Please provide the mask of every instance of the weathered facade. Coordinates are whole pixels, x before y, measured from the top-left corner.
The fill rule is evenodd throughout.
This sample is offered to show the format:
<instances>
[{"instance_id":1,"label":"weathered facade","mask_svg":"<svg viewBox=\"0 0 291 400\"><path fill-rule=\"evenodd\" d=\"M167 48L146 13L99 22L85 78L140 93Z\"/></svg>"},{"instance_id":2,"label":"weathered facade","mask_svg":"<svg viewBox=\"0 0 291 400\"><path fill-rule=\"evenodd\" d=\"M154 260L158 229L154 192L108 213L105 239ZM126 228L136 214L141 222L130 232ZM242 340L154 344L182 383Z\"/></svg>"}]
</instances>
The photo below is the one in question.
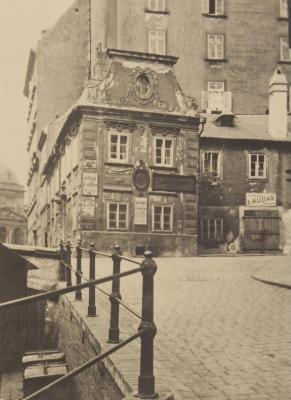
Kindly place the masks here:
<instances>
[{"instance_id":1,"label":"weathered facade","mask_svg":"<svg viewBox=\"0 0 291 400\"><path fill-rule=\"evenodd\" d=\"M3 163L0 163L0 242L7 243L23 244L26 239L26 219L24 211L24 190L23 186L18 184L16 175L13 170Z\"/></svg>"},{"instance_id":2,"label":"weathered facade","mask_svg":"<svg viewBox=\"0 0 291 400\"><path fill-rule=\"evenodd\" d=\"M284 235L284 225L281 220L285 213L291 206L291 187L285 171L291 168L291 137L288 133L287 108L287 79L278 69L273 76L269 87L270 99L270 115L231 115L209 116L200 144L201 151L200 158L199 206L199 240L202 252L257 252L278 251L283 249L287 239Z\"/></svg>"},{"instance_id":3,"label":"weathered facade","mask_svg":"<svg viewBox=\"0 0 291 400\"><path fill-rule=\"evenodd\" d=\"M148 246L157 254L197 254L197 226L196 222L197 200L198 141L200 118L188 105L173 72L175 57L148 55L142 53L108 50L110 65L106 78L100 83L90 82L74 107L48 128L48 134L51 140L47 141L40 156L42 160L47 156L47 160L40 163L42 175L41 194L37 207L38 215L34 222L40 237L47 238L49 245L57 245L60 239L81 237L87 246L93 241L98 249L109 250L115 242L120 244L124 250L133 254L141 254Z\"/></svg>"}]
</instances>

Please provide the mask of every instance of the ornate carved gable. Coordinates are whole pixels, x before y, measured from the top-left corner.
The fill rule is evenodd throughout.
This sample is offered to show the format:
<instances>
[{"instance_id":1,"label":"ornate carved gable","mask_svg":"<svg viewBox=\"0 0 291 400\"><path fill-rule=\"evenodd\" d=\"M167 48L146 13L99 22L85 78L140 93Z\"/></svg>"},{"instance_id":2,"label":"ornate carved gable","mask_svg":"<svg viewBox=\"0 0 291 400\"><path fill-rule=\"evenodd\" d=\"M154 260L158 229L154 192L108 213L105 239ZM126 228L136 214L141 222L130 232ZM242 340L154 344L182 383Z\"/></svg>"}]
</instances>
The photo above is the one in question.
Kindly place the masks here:
<instances>
[{"instance_id":1,"label":"ornate carved gable","mask_svg":"<svg viewBox=\"0 0 291 400\"><path fill-rule=\"evenodd\" d=\"M17 221L25 221L25 217L10 209L6 207L2 207L4 208L0 208L0 220L7 219Z\"/></svg>"},{"instance_id":2,"label":"ornate carved gable","mask_svg":"<svg viewBox=\"0 0 291 400\"><path fill-rule=\"evenodd\" d=\"M189 109L187 100L178 83L174 71L174 65L177 61L177 57L165 56L108 49L107 54L111 61L108 73L104 80L99 83L89 83L82 94L81 102L130 108L141 108L151 111L159 111L170 113L189 114Z\"/></svg>"}]
</instances>

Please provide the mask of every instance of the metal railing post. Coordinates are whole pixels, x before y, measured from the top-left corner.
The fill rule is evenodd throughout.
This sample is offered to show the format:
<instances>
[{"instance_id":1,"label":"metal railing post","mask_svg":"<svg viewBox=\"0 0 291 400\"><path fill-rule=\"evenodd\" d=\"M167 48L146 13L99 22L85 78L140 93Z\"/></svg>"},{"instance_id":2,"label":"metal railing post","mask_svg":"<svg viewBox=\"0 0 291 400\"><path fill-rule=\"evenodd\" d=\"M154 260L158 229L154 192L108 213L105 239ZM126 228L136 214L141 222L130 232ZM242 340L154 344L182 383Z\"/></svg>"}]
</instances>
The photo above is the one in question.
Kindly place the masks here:
<instances>
[{"instance_id":1,"label":"metal railing post","mask_svg":"<svg viewBox=\"0 0 291 400\"><path fill-rule=\"evenodd\" d=\"M82 279L81 274L82 276L82 255L81 244L81 240L78 240L78 243L76 248L77 264L76 283L77 285L81 283ZM77 289L75 293L75 300L82 300L82 293L81 289Z\"/></svg>"},{"instance_id":2,"label":"metal railing post","mask_svg":"<svg viewBox=\"0 0 291 400\"><path fill-rule=\"evenodd\" d=\"M120 287L120 277L112 279L112 291L110 297L111 306L110 323L108 342L111 343L120 343L119 333L120 335L119 324L119 303L117 299L121 300ZM122 255L122 253L119 245L114 246L114 251L112 255L113 265L113 274L117 274L120 273L120 269L121 259L117 256Z\"/></svg>"},{"instance_id":3,"label":"metal railing post","mask_svg":"<svg viewBox=\"0 0 291 400\"><path fill-rule=\"evenodd\" d=\"M59 262L58 279L61 281L65 281L66 279L66 273L65 268L63 264L66 260L66 253L64 248L64 244L62 240L60 242L59 258Z\"/></svg>"},{"instance_id":4,"label":"metal railing post","mask_svg":"<svg viewBox=\"0 0 291 400\"><path fill-rule=\"evenodd\" d=\"M89 298L88 313L88 317L95 317L96 315L95 293L95 286L90 286L89 289ZM94 253L95 246L93 242L90 246L89 255L89 269L90 267L89 275L89 279L94 281L95 277L95 251Z\"/></svg>"},{"instance_id":5,"label":"metal railing post","mask_svg":"<svg viewBox=\"0 0 291 400\"><path fill-rule=\"evenodd\" d=\"M67 265L66 270L66 277L67 287L68 287L72 286L72 282L71 269L67 267L71 267L71 243L68 239L66 247L66 259L65 261Z\"/></svg>"},{"instance_id":6,"label":"metal railing post","mask_svg":"<svg viewBox=\"0 0 291 400\"><path fill-rule=\"evenodd\" d=\"M139 331L145 328L148 330L141 334L141 344L140 367L140 374L138 380L138 397L145 398L155 398L158 396L155 390L155 378L153 372L154 343L154 339L157 330L154 321L154 274L156 273L157 267L155 262L152 258L152 252L147 250L144 254L145 258L141 264L141 267L144 268L142 272L143 277L142 300L142 322L139 327Z\"/></svg>"}]
</instances>

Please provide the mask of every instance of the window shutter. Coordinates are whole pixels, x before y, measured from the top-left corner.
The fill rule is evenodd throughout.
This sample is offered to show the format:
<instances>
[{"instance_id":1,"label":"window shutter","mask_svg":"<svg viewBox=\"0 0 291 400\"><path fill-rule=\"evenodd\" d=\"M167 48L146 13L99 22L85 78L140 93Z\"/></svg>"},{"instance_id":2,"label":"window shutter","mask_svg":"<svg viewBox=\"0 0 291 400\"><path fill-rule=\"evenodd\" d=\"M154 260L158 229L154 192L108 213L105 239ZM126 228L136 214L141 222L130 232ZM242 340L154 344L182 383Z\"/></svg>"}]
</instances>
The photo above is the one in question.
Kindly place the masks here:
<instances>
[{"instance_id":1,"label":"window shutter","mask_svg":"<svg viewBox=\"0 0 291 400\"><path fill-rule=\"evenodd\" d=\"M159 54L165 55L166 51L165 52L166 48L165 33L164 31L157 31L156 34L157 34L156 47L156 53Z\"/></svg>"},{"instance_id":2,"label":"window shutter","mask_svg":"<svg viewBox=\"0 0 291 400\"><path fill-rule=\"evenodd\" d=\"M231 111L232 109L232 93L230 92L224 92L223 97L223 111Z\"/></svg>"},{"instance_id":3,"label":"window shutter","mask_svg":"<svg viewBox=\"0 0 291 400\"><path fill-rule=\"evenodd\" d=\"M216 0L216 14L221 15L225 14L224 13L224 0Z\"/></svg>"},{"instance_id":4,"label":"window shutter","mask_svg":"<svg viewBox=\"0 0 291 400\"><path fill-rule=\"evenodd\" d=\"M156 53L156 49L155 47L156 39L155 41L156 36L155 33L157 32L153 31L149 31L148 34L148 52L151 53Z\"/></svg>"},{"instance_id":5,"label":"window shutter","mask_svg":"<svg viewBox=\"0 0 291 400\"><path fill-rule=\"evenodd\" d=\"M209 0L201 0L201 10L202 14L209 14Z\"/></svg>"},{"instance_id":6,"label":"window shutter","mask_svg":"<svg viewBox=\"0 0 291 400\"><path fill-rule=\"evenodd\" d=\"M202 108L201 106L202 110L203 110L207 111L208 107L208 93L207 91L203 91L202 94Z\"/></svg>"},{"instance_id":7,"label":"window shutter","mask_svg":"<svg viewBox=\"0 0 291 400\"><path fill-rule=\"evenodd\" d=\"M161 11L165 11L166 7L166 0L158 0L158 10Z\"/></svg>"},{"instance_id":8,"label":"window shutter","mask_svg":"<svg viewBox=\"0 0 291 400\"><path fill-rule=\"evenodd\" d=\"M156 0L148 0L148 8L151 10L156 10Z\"/></svg>"}]
</instances>

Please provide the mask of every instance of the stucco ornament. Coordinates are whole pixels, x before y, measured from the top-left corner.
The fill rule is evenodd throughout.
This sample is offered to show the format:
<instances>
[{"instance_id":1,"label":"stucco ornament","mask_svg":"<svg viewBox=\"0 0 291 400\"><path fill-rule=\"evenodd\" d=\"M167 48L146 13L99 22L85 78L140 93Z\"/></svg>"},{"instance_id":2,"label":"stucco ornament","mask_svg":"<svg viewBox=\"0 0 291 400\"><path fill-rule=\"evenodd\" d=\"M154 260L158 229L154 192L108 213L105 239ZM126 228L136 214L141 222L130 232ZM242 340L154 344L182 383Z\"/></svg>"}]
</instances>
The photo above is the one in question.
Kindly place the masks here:
<instances>
[{"instance_id":1,"label":"stucco ornament","mask_svg":"<svg viewBox=\"0 0 291 400\"><path fill-rule=\"evenodd\" d=\"M133 177L133 183L135 187L139 190L145 190L149 187L150 183L150 175L145 163L143 160L140 160L138 165L134 168L132 179Z\"/></svg>"},{"instance_id":2,"label":"stucco ornament","mask_svg":"<svg viewBox=\"0 0 291 400\"><path fill-rule=\"evenodd\" d=\"M133 96L136 101L142 104L145 104L153 102L158 102L157 85L157 81L155 73L151 69L147 68L148 69L142 69L138 67L134 69L134 70L130 76L128 92L127 92L126 96L120 99L122 103L127 103L130 97Z\"/></svg>"}]
</instances>

